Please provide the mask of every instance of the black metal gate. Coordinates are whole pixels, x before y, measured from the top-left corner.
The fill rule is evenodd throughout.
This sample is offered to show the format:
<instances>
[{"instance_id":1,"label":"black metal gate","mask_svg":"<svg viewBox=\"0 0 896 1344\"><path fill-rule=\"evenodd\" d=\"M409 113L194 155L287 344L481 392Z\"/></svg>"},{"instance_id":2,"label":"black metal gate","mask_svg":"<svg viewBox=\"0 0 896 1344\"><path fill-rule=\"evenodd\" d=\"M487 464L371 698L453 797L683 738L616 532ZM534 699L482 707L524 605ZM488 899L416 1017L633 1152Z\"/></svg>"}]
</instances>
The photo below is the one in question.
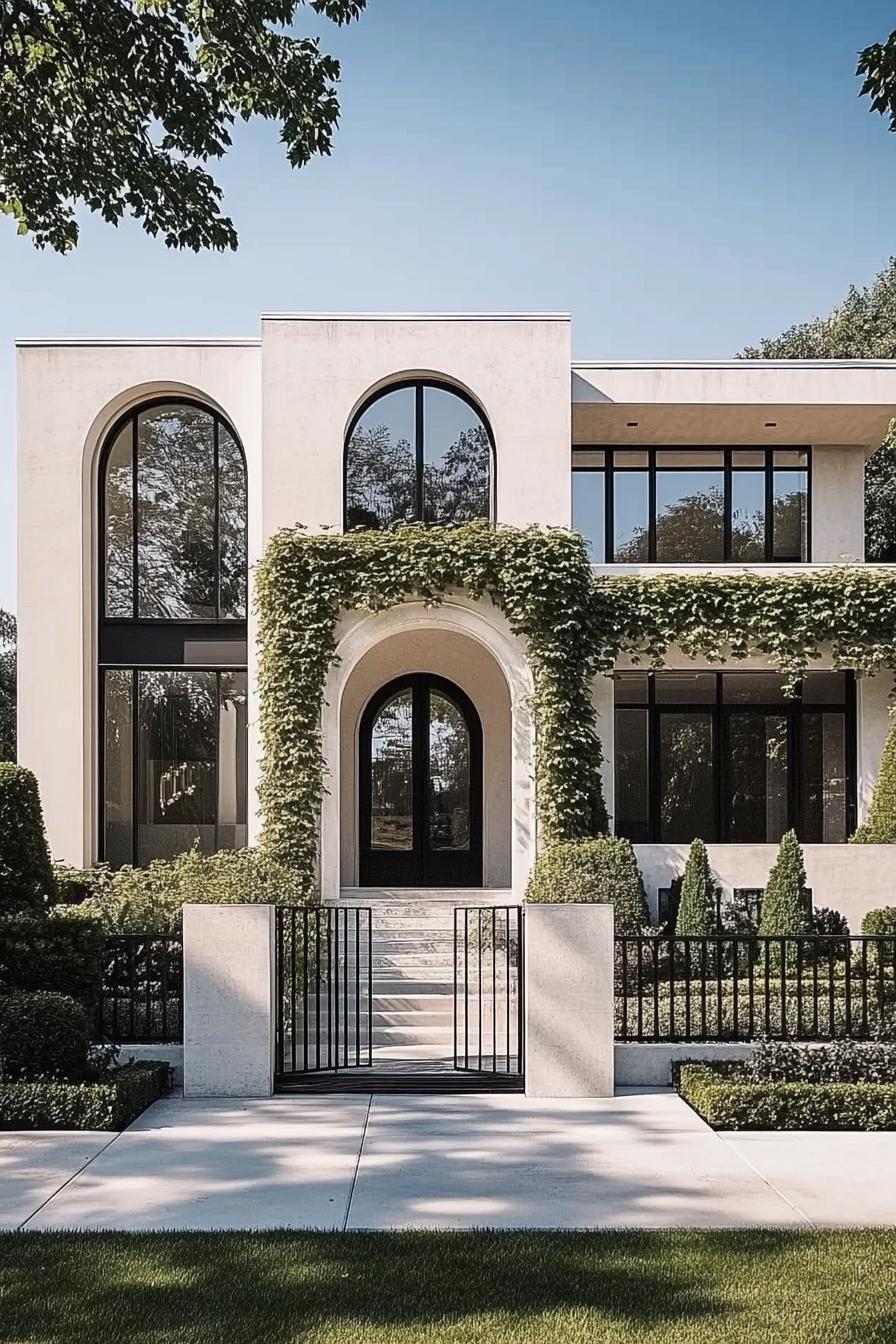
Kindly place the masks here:
<instances>
[{"instance_id":1,"label":"black metal gate","mask_svg":"<svg viewBox=\"0 0 896 1344\"><path fill-rule=\"evenodd\" d=\"M276 923L276 981L277 1001L275 1083L280 1088L312 1081L313 1077L372 1066L372 925L370 908L338 907L278 908Z\"/></svg>"},{"instance_id":2,"label":"black metal gate","mask_svg":"<svg viewBox=\"0 0 896 1344\"><path fill-rule=\"evenodd\" d=\"M521 1078L524 1071L523 943L524 935L523 910L519 905L494 907L457 907L454 913L454 1066L457 1071Z\"/></svg>"}]
</instances>

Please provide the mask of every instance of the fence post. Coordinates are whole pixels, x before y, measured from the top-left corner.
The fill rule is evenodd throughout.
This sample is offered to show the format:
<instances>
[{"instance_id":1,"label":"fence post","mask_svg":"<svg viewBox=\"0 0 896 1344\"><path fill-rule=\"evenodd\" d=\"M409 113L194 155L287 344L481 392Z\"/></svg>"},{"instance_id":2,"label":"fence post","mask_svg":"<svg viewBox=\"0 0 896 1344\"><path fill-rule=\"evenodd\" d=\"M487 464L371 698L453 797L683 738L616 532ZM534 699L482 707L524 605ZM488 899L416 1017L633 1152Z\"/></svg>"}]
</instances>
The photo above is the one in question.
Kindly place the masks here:
<instances>
[{"instance_id":1,"label":"fence post","mask_svg":"<svg viewBox=\"0 0 896 1344\"><path fill-rule=\"evenodd\" d=\"M183 909L183 966L184 1092L185 1096L228 1097L267 1097L273 1090L276 979L275 974L275 907L271 905L239 904L186 904Z\"/></svg>"},{"instance_id":2,"label":"fence post","mask_svg":"<svg viewBox=\"0 0 896 1344\"><path fill-rule=\"evenodd\" d=\"M525 962L526 1050L526 1094L533 1097L612 1097L614 1085L614 910L610 904L532 904L526 906Z\"/></svg>"}]
</instances>

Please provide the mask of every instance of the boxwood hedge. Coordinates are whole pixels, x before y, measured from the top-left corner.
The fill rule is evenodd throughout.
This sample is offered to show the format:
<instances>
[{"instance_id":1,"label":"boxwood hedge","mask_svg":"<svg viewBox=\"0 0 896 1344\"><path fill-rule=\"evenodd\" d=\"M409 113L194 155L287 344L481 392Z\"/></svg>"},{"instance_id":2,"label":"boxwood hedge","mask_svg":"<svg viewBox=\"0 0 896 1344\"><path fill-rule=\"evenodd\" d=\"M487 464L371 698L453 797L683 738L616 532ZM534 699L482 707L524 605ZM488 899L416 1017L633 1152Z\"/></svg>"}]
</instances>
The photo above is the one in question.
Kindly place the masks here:
<instances>
[{"instance_id":1,"label":"boxwood hedge","mask_svg":"<svg viewBox=\"0 0 896 1344\"><path fill-rule=\"evenodd\" d=\"M896 1084L872 1082L819 1082L747 1081L736 1067L721 1068L704 1064L683 1064L678 1071L678 1089L683 1098L715 1129L750 1130L854 1130L875 1131L896 1129Z\"/></svg>"},{"instance_id":2,"label":"boxwood hedge","mask_svg":"<svg viewBox=\"0 0 896 1344\"><path fill-rule=\"evenodd\" d=\"M27 1081L0 1083L0 1129L122 1130L167 1090L168 1066L161 1062L143 1061L114 1070L105 1078L97 1082Z\"/></svg>"}]
</instances>

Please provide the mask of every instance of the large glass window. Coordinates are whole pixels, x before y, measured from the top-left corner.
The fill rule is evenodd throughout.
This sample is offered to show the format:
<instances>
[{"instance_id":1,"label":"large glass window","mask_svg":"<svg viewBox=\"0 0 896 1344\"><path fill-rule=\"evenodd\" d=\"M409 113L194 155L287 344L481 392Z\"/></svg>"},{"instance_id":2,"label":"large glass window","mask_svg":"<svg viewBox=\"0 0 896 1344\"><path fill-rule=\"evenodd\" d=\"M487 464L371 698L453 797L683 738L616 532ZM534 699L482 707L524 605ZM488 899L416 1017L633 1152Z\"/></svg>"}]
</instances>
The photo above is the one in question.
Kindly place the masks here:
<instances>
[{"instance_id":1,"label":"large glass window","mask_svg":"<svg viewBox=\"0 0 896 1344\"><path fill-rule=\"evenodd\" d=\"M641 450L577 447L573 448L573 525L585 535L594 563L639 563L800 562L809 560L809 454L807 449L663 448Z\"/></svg>"},{"instance_id":2,"label":"large glass window","mask_svg":"<svg viewBox=\"0 0 896 1344\"><path fill-rule=\"evenodd\" d=\"M618 673L615 678L615 832L636 841L688 842L694 838L731 843L775 843L792 827L804 842L843 843L855 826L855 682L850 673L808 673L794 697L785 697L780 675L760 672L672 672Z\"/></svg>"},{"instance_id":3,"label":"large glass window","mask_svg":"<svg viewBox=\"0 0 896 1344\"><path fill-rule=\"evenodd\" d=\"M490 517L492 444L490 429L471 401L451 388L439 384L419 382L390 388L372 398L355 417L345 443L345 527L384 529L403 522L452 523Z\"/></svg>"},{"instance_id":4,"label":"large glass window","mask_svg":"<svg viewBox=\"0 0 896 1344\"><path fill-rule=\"evenodd\" d=\"M100 853L113 866L170 857L196 846L207 852L246 845L246 611L247 607L246 476L243 452L231 429L217 414L194 402L165 400L142 407L127 416L112 433L104 453L100 478L103 547L100 559L102 604L99 635L101 734Z\"/></svg>"}]
</instances>

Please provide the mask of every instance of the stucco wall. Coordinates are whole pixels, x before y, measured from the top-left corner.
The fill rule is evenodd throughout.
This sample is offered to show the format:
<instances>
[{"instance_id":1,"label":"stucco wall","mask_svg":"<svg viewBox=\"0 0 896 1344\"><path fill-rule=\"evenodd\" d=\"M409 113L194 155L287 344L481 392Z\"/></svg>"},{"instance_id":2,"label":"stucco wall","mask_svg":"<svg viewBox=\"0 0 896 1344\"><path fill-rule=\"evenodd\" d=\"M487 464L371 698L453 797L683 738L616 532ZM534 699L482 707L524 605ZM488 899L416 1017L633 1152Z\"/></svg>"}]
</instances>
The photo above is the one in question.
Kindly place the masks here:
<instances>
[{"instance_id":1,"label":"stucco wall","mask_svg":"<svg viewBox=\"0 0 896 1344\"><path fill-rule=\"evenodd\" d=\"M252 343L72 343L59 346L30 344L18 350L18 759L38 774L50 848L57 859L77 864L96 858L96 537L96 461L104 436L116 418L136 403L168 393L196 396L219 408L233 425L246 451L249 486L249 557L251 565L260 553L261 414L258 346Z\"/></svg>"},{"instance_id":2,"label":"stucco wall","mask_svg":"<svg viewBox=\"0 0 896 1344\"><path fill-rule=\"evenodd\" d=\"M811 458L811 554L813 563L860 561L864 559L864 481L865 453L859 448L820 446L813 448Z\"/></svg>"},{"instance_id":3,"label":"stucco wall","mask_svg":"<svg viewBox=\"0 0 896 1344\"><path fill-rule=\"evenodd\" d=\"M470 319L374 317L351 319L273 317L263 321L264 473L264 525L266 533L299 522L314 530L327 526L341 527L343 516L343 445L348 422L368 392L403 376L436 375L458 384L474 396L490 422L496 442L497 472L496 510L499 521L523 526L534 522L569 525L571 505L569 465L570 423L570 334L568 318Z\"/></svg>"}]
</instances>

